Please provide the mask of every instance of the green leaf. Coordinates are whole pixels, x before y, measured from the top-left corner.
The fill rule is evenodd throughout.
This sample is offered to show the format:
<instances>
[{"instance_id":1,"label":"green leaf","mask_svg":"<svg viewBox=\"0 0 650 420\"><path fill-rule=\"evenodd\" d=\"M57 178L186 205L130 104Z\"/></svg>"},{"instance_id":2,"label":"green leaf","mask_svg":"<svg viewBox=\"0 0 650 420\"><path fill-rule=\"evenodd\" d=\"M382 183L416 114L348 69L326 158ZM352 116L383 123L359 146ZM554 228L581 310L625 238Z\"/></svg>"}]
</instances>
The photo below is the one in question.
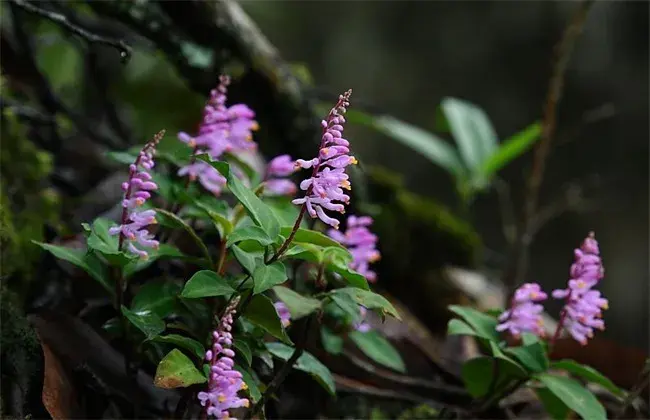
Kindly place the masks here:
<instances>
[{"instance_id":1,"label":"green leaf","mask_svg":"<svg viewBox=\"0 0 650 420\"><path fill-rule=\"evenodd\" d=\"M329 295L331 296L332 300L348 319L347 320L352 323L359 321L361 317L360 307L353 297L347 294L337 293L339 294L334 293Z\"/></svg>"},{"instance_id":2,"label":"green leaf","mask_svg":"<svg viewBox=\"0 0 650 420\"><path fill-rule=\"evenodd\" d=\"M247 386L249 395L253 403L257 403L261 397L261 393L258 386L258 380L256 380L253 372L246 367L237 364L233 367L242 374L242 378L244 382Z\"/></svg>"},{"instance_id":3,"label":"green leaf","mask_svg":"<svg viewBox=\"0 0 650 420\"><path fill-rule=\"evenodd\" d=\"M274 286L273 290L277 296L287 307L291 315L292 321L303 317L321 308L321 302L316 299L304 296L286 287L280 286Z\"/></svg>"},{"instance_id":4,"label":"green leaf","mask_svg":"<svg viewBox=\"0 0 650 420\"><path fill-rule=\"evenodd\" d=\"M391 303L382 296L373 292L351 287L346 288L337 289L330 293L337 294L345 294L353 298L354 301L360 305L362 305L369 309L377 309L383 316L387 314L401 321L401 317Z\"/></svg>"},{"instance_id":5,"label":"green leaf","mask_svg":"<svg viewBox=\"0 0 650 420\"><path fill-rule=\"evenodd\" d=\"M607 418L606 412L604 408L595 396L588 390L573 379L565 377L552 375L545 373L541 373L535 377L552 393L572 410L574 411L584 419L594 420Z\"/></svg>"},{"instance_id":6,"label":"green leaf","mask_svg":"<svg viewBox=\"0 0 650 420\"><path fill-rule=\"evenodd\" d=\"M131 307L132 311L139 314L150 312L154 314L160 318L164 318L172 313L176 307L178 294L180 290L180 285L167 281L147 282L139 289L132 302Z\"/></svg>"},{"instance_id":7,"label":"green leaf","mask_svg":"<svg viewBox=\"0 0 650 420\"><path fill-rule=\"evenodd\" d=\"M509 384L512 380L525 378L525 373L518 365L511 363L506 359L481 356L469 360L463 364L462 371L462 378L466 388L469 393L476 398L484 396L490 391L490 387L493 382L494 373L496 372L498 376L492 387L492 391L496 392ZM499 365L495 370L494 363Z\"/></svg>"},{"instance_id":8,"label":"green leaf","mask_svg":"<svg viewBox=\"0 0 650 420\"><path fill-rule=\"evenodd\" d=\"M322 233L317 231L300 228L296 232L293 240L297 242L314 244L323 247L332 247L346 249L343 245ZM281 228L280 229L280 234L286 238L289 236L293 229L293 226L286 226Z\"/></svg>"},{"instance_id":9,"label":"green leaf","mask_svg":"<svg viewBox=\"0 0 650 420\"><path fill-rule=\"evenodd\" d=\"M541 124L536 122L501 143L497 150L488 159L484 161L481 167L481 172L488 178L496 173L516 158L524 153L538 140L541 133Z\"/></svg>"},{"instance_id":10,"label":"green leaf","mask_svg":"<svg viewBox=\"0 0 650 420\"><path fill-rule=\"evenodd\" d=\"M230 248L236 260L239 262L246 272L252 275L258 265L263 265L262 259L250 253L243 250L237 246L233 246Z\"/></svg>"},{"instance_id":11,"label":"green leaf","mask_svg":"<svg viewBox=\"0 0 650 420\"><path fill-rule=\"evenodd\" d=\"M259 243L260 245L265 246L272 244L274 242L266 233L261 227L257 226L248 226L237 229L228 236L227 242L226 246L229 247L233 244L246 240L253 240Z\"/></svg>"},{"instance_id":12,"label":"green leaf","mask_svg":"<svg viewBox=\"0 0 650 420\"><path fill-rule=\"evenodd\" d=\"M551 369L562 369L574 375L579 376L588 381L599 384L615 395L621 397L625 397L625 392L618 387L608 378L592 367L580 364L572 360L566 359L565 359L551 363Z\"/></svg>"},{"instance_id":13,"label":"green leaf","mask_svg":"<svg viewBox=\"0 0 650 420\"><path fill-rule=\"evenodd\" d=\"M291 202L291 198L285 197L265 197L264 201L269 205L281 225L292 225L297 218L300 211L298 207ZM303 218L302 224L306 223Z\"/></svg>"},{"instance_id":14,"label":"green leaf","mask_svg":"<svg viewBox=\"0 0 650 420\"><path fill-rule=\"evenodd\" d=\"M214 202L206 201L204 197L194 199L195 200L191 203L196 207L208 215L208 216L223 237L230 235L234 228L231 222L226 215L220 212L219 210L226 211L215 204Z\"/></svg>"},{"instance_id":15,"label":"green leaf","mask_svg":"<svg viewBox=\"0 0 650 420\"><path fill-rule=\"evenodd\" d=\"M404 362L399 353L390 343L390 342L375 331L371 331L364 333L357 331L353 331L348 335L364 354L374 361L382 365L402 373L406 373L406 368Z\"/></svg>"},{"instance_id":16,"label":"green leaf","mask_svg":"<svg viewBox=\"0 0 650 420\"><path fill-rule=\"evenodd\" d=\"M251 190L244 186L240 180L235 176L231 172L228 164L224 162L210 162L210 158L206 155L201 155L196 158L206 161L218 170L227 180L227 184L230 190L246 210L254 222L264 230L270 238L275 239L279 233L279 223L272 210L256 195Z\"/></svg>"},{"instance_id":17,"label":"green leaf","mask_svg":"<svg viewBox=\"0 0 650 420\"><path fill-rule=\"evenodd\" d=\"M295 369L308 373L332 395L335 395L336 387L331 373L328 368L324 365L316 358L308 352L303 352L303 354L299 357L294 366ZM267 349L276 357L282 360L286 361L290 358L294 351L292 347L276 342L266 344Z\"/></svg>"},{"instance_id":18,"label":"green leaf","mask_svg":"<svg viewBox=\"0 0 650 420\"><path fill-rule=\"evenodd\" d=\"M466 335L479 336L473 328L463 321L455 318L454 318L449 321L447 329L447 335Z\"/></svg>"},{"instance_id":19,"label":"green leaf","mask_svg":"<svg viewBox=\"0 0 650 420\"><path fill-rule=\"evenodd\" d=\"M448 309L462 318L475 330L478 336L492 341L499 342L499 337L496 331L496 327L498 323L497 319L483 313L472 308L464 306L452 305Z\"/></svg>"},{"instance_id":20,"label":"green leaf","mask_svg":"<svg viewBox=\"0 0 650 420\"><path fill-rule=\"evenodd\" d=\"M227 281L227 280L217 274L215 271L203 270L194 274L185 285L181 294L182 298L193 299L207 297L228 296L235 292L235 291Z\"/></svg>"},{"instance_id":21,"label":"green leaf","mask_svg":"<svg viewBox=\"0 0 650 420\"><path fill-rule=\"evenodd\" d=\"M484 111L478 107L468 102L454 98L444 98L441 103L441 107L449 125L452 134L456 142L461 156L466 166L469 169L472 179L478 175L478 169L484 161L496 151L498 139L492 125Z\"/></svg>"},{"instance_id":22,"label":"green leaf","mask_svg":"<svg viewBox=\"0 0 650 420\"><path fill-rule=\"evenodd\" d=\"M197 369L192 361L187 356L177 349L173 349L162 359L157 368L154 380L154 385L159 388L168 389L187 387L194 384L198 384L207 382L206 376Z\"/></svg>"},{"instance_id":23,"label":"green leaf","mask_svg":"<svg viewBox=\"0 0 650 420\"><path fill-rule=\"evenodd\" d=\"M136 313L123 306L121 308L122 314L137 328L144 333L146 339L151 340L164 331L165 327L165 322L158 316L151 312Z\"/></svg>"},{"instance_id":24,"label":"green leaf","mask_svg":"<svg viewBox=\"0 0 650 420\"><path fill-rule=\"evenodd\" d=\"M105 266L94 254L89 254L86 250L80 249L74 249L35 241L31 241L35 244L51 253L58 258L66 261L82 269L101 284L110 294L114 295L115 291Z\"/></svg>"},{"instance_id":25,"label":"green leaf","mask_svg":"<svg viewBox=\"0 0 650 420\"><path fill-rule=\"evenodd\" d=\"M122 164L129 165L133 163L136 159L137 155L124 151L110 151L106 153L107 157L116 162Z\"/></svg>"},{"instance_id":26,"label":"green leaf","mask_svg":"<svg viewBox=\"0 0 650 420\"><path fill-rule=\"evenodd\" d=\"M267 332L275 337L288 344L291 344L291 341L283 328L278 314L271 300L267 297L263 295L255 295L243 314L250 322L260 327Z\"/></svg>"},{"instance_id":27,"label":"green leaf","mask_svg":"<svg viewBox=\"0 0 650 420\"><path fill-rule=\"evenodd\" d=\"M177 334L169 334L164 336L158 336L153 338L152 341L170 344L188 350L194 354L199 360L203 360L205 356L206 351L202 344L194 339L190 338Z\"/></svg>"},{"instance_id":28,"label":"green leaf","mask_svg":"<svg viewBox=\"0 0 650 420\"><path fill-rule=\"evenodd\" d=\"M118 251L119 235L111 235L107 232L111 226L116 224L110 220L102 218L96 218L92 225L91 232L87 240L87 244L88 248L96 251L102 255L111 265L119 267L124 267L131 262L136 259L133 255Z\"/></svg>"},{"instance_id":29,"label":"green leaf","mask_svg":"<svg viewBox=\"0 0 650 420\"><path fill-rule=\"evenodd\" d=\"M338 355L342 352L344 343L343 338L333 332L328 328L326 326L322 326L321 331L321 341L324 349L329 353L334 355Z\"/></svg>"},{"instance_id":30,"label":"green leaf","mask_svg":"<svg viewBox=\"0 0 650 420\"><path fill-rule=\"evenodd\" d=\"M288 278L284 264L278 261L270 265L262 264L256 267L252 275L254 282L254 293L257 294L261 293L273 287L274 286L285 282Z\"/></svg>"},{"instance_id":31,"label":"green leaf","mask_svg":"<svg viewBox=\"0 0 650 420\"><path fill-rule=\"evenodd\" d=\"M541 402L547 412L553 419L558 420L566 420L568 416L571 411L563 401L561 400L547 388L543 387L544 388L535 388L535 391Z\"/></svg>"},{"instance_id":32,"label":"green leaf","mask_svg":"<svg viewBox=\"0 0 650 420\"><path fill-rule=\"evenodd\" d=\"M543 372L547 370L549 366L549 362L547 356L541 343L538 342L533 344L517 347L506 348L504 352L516 359L531 372L534 373Z\"/></svg>"},{"instance_id":33,"label":"green leaf","mask_svg":"<svg viewBox=\"0 0 650 420\"><path fill-rule=\"evenodd\" d=\"M199 247L210 265L213 266L213 263L209 251L206 246L191 227L175 214L163 209L157 208L155 211L160 224L172 228L180 228L186 231Z\"/></svg>"},{"instance_id":34,"label":"green leaf","mask_svg":"<svg viewBox=\"0 0 650 420\"><path fill-rule=\"evenodd\" d=\"M332 263L326 266L327 270L334 272L340 275L348 284L354 288L360 289L363 291L369 291L370 288L368 284L367 280L364 276L353 270L348 267L348 266L337 261L332 261Z\"/></svg>"},{"instance_id":35,"label":"green leaf","mask_svg":"<svg viewBox=\"0 0 650 420\"><path fill-rule=\"evenodd\" d=\"M169 259L173 258L180 259L187 259L188 257L175 247L165 243L161 243L157 249L152 249L148 251L149 255L148 259L136 259L124 267L124 276L128 278L134 274L150 266L151 264L160 259Z\"/></svg>"},{"instance_id":36,"label":"green leaf","mask_svg":"<svg viewBox=\"0 0 650 420\"><path fill-rule=\"evenodd\" d=\"M407 146L432 162L446 170L456 177L463 177L465 174L465 169L460 160L456 150L444 140L427 131L392 117L388 116L379 116L373 122L372 127Z\"/></svg>"},{"instance_id":37,"label":"green leaf","mask_svg":"<svg viewBox=\"0 0 650 420\"><path fill-rule=\"evenodd\" d=\"M243 357L246 362L249 367L252 362L252 352L248 344L244 341L235 339L233 342L233 345L237 353Z\"/></svg>"}]
</instances>

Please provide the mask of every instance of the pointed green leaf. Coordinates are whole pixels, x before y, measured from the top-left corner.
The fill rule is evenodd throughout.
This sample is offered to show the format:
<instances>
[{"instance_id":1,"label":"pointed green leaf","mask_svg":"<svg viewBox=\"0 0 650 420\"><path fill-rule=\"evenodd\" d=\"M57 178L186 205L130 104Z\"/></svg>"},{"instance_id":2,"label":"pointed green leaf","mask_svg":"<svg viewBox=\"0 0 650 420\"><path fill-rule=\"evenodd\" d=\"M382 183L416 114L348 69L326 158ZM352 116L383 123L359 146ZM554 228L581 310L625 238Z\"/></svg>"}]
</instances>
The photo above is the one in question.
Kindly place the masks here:
<instances>
[{"instance_id":1,"label":"pointed green leaf","mask_svg":"<svg viewBox=\"0 0 650 420\"><path fill-rule=\"evenodd\" d=\"M151 340L164 331L165 327L165 323L162 319L151 312L144 312L136 313L123 306L122 305L121 311L124 316L137 328L144 333L146 339Z\"/></svg>"},{"instance_id":2,"label":"pointed green leaf","mask_svg":"<svg viewBox=\"0 0 650 420\"><path fill-rule=\"evenodd\" d=\"M233 342L233 346L235 349L237 354L241 356L246 362L249 367L252 362L252 352L248 344L244 341L235 339Z\"/></svg>"},{"instance_id":3,"label":"pointed green leaf","mask_svg":"<svg viewBox=\"0 0 650 420\"><path fill-rule=\"evenodd\" d=\"M228 234L227 245L225 246L229 247L233 244L246 240L253 240L259 243L260 245L265 246L272 244L274 241L268 237L266 233L261 227L257 226L247 226L245 227L237 229L229 235Z\"/></svg>"},{"instance_id":4,"label":"pointed green leaf","mask_svg":"<svg viewBox=\"0 0 650 420\"><path fill-rule=\"evenodd\" d=\"M624 397L625 393L608 378L595 369L589 366L580 364L572 360L566 359L553 362L550 367L553 369L563 369L570 373L580 377L588 381L599 384L617 396Z\"/></svg>"},{"instance_id":5,"label":"pointed green leaf","mask_svg":"<svg viewBox=\"0 0 650 420\"><path fill-rule=\"evenodd\" d=\"M263 264L262 258L257 257L251 253L244 251L239 247L234 245L230 248L236 260L239 262L246 272L252 275L255 271L256 267Z\"/></svg>"},{"instance_id":6,"label":"pointed green leaf","mask_svg":"<svg viewBox=\"0 0 650 420\"><path fill-rule=\"evenodd\" d=\"M66 261L82 269L101 284L110 294L114 295L115 291L106 268L104 264L93 254L81 249L74 249L35 241L31 241L35 244L51 253L58 258Z\"/></svg>"},{"instance_id":7,"label":"pointed green leaf","mask_svg":"<svg viewBox=\"0 0 650 420\"><path fill-rule=\"evenodd\" d=\"M272 288L277 296L287 307L291 315L292 321L303 317L321 308L321 302L316 299L300 295L300 294L286 287L281 286L277 286Z\"/></svg>"},{"instance_id":8,"label":"pointed green leaf","mask_svg":"<svg viewBox=\"0 0 650 420\"><path fill-rule=\"evenodd\" d=\"M517 365L511 363L506 359L481 356L469 360L463 364L462 371L462 378L468 392L473 396L478 398L484 396L488 393L493 382L493 378L495 371L498 376L492 387L494 392L497 392L510 383L515 379L522 379L526 377L526 373ZM498 368L494 369L494 363L498 363Z\"/></svg>"},{"instance_id":9,"label":"pointed green leaf","mask_svg":"<svg viewBox=\"0 0 650 420\"><path fill-rule=\"evenodd\" d=\"M251 302L243 314L251 323L260 327L267 332L277 338L286 343L291 344L291 341L283 328L278 314L271 300L267 297L263 295L257 295L252 298Z\"/></svg>"},{"instance_id":10,"label":"pointed green leaf","mask_svg":"<svg viewBox=\"0 0 650 420\"><path fill-rule=\"evenodd\" d=\"M518 360L528 370L533 373L543 372L547 370L549 366L548 358L541 343L537 342L529 345L517 347L506 348L504 352Z\"/></svg>"},{"instance_id":11,"label":"pointed green leaf","mask_svg":"<svg viewBox=\"0 0 650 420\"><path fill-rule=\"evenodd\" d=\"M593 420L601 419L605 420L607 416L605 409L595 396L588 390L575 380L567 377L553 375L545 373L541 373L535 377L552 393L572 410L574 411L584 419Z\"/></svg>"},{"instance_id":12,"label":"pointed green leaf","mask_svg":"<svg viewBox=\"0 0 650 420\"><path fill-rule=\"evenodd\" d=\"M494 153L497 147L497 136L493 127L489 119L483 110L471 103L455 98L445 98L441 103L441 107L444 113L452 134L458 146L459 151L467 168L469 169L473 176L477 175L477 169L484 161Z\"/></svg>"},{"instance_id":13,"label":"pointed green leaf","mask_svg":"<svg viewBox=\"0 0 650 420\"><path fill-rule=\"evenodd\" d=\"M479 336L472 327L463 321L458 319L454 318L449 321L447 329L447 335L464 335Z\"/></svg>"},{"instance_id":14,"label":"pointed green leaf","mask_svg":"<svg viewBox=\"0 0 650 420\"><path fill-rule=\"evenodd\" d=\"M376 293L369 291L351 287L343 288L334 290L331 294L345 294L351 297L357 303L364 306L369 309L374 309L379 311L383 315L389 315L400 320L401 320L401 317L397 311L387 299Z\"/></svg>"},{"instance_id":15,"label":"pointed green leaf","mask_svg":"<svg viewBox=\"0 0 650 420\"><path fill-rule=\"evenodd\" d=\"M375 331L371 331L364 333L357 331L353 331L348 335L352 340L363 353L371 359L379 364L402 373L406 373L406 367L402 358L398 351L390 344L390 342Z\"/></svg>"},{"instance_id":16,"label":"pointed green leaf","mask_svg":"<svg viewBox=\"0 0 650 420\"><path fill-rule=\"evenodd\" d=\"M322 233L317 231L300 228L296 232L293 240L297 242L314 244L323 247L333 247L345 249L345 247L338 242ZM286 238L289 236L293 229L293 226L285 226L280 229L280 234Z\"/></svg>"},{"instance_id":17,"label":"pointed green leaf","mask_svg":"<svg viewBox=\"0 0 650 420\"><path fill-rule=\"evenodd\" d=\"M331 395L335 395L336 389L332 375L328 368L319 361L319 360L309 353L303 351L303 354L299 357L294 366L295 369L308 373L328 391ZM286 361L290 358L294 351L292 347L276 342L266 344L267 349L276 357L282 360Z\"/></svg>"},{"instance_id":18,"label":"pointed green leaf","mask_svg":"<svg viewBox=\"0 0 650 420\"><path fill-rule=\"evenodd\" d=\"M444 140L425 130L392 117L388 116L379 116L373 122L372 127L394 139L409 147L438 166L443 168L456 177L463 177L465 174L465 170L454 147Z\"/></svg>"},{"instance_id":19,"label":"pointed green leaf","mask_svg":"<svg viewBox=\"0 0 650 420\"><path fill-rule=\"evenodd\" d=\"M163 209L157 208L155 210L157 219L161 225L176 229L179 228L185 230L194 241L198 245L211 267L213 264L209 251L206 246L191 227L175 214Z\"/></svg>"},{"instance_id":20,"label":"pointed green leaf","mask_svg":"<svg viewBox=\"0 0 650 420\"><path fill-rule=\"evenodd\" d=\"M181 287L177 283L158 281L153 281L144 284L138 291L133 300L131 306L131 310L137 313L151 312L160 318L163 318L170 315L177 306L177 297Z\"/></svg>"},{"instance_id":21,"label":"pointed green leaf","mask_svg":"<svg viewBox=\"0 0 650 420\"><path fill-rule=\"evenodd\" d=\"M206 376L197 369L192 361L178 349L173 349L162 359L157 368L154 380L154 385L159 388L168 389L187 387L194 384L198 384L207 382Z\"/></svg>"},{"instance_id":22,"label":"pointed green leaf","mask_svg":"<svg viewBox=\"0 0 650 420\"><path fill-rule=\"evenodd\" d=\"M207 162L218 170L227 180L227 184L230 190L246 210L254 222L264 230L270 238L275 239L279 233L279 223L273 211L254 193L249 189L235 176L231 173L229 165L224 162L211 162L207 155L201 155L196 157Z\"/></svg>"},{"instance_id":23,"label":"pointed green leaf","mask_svg":"<svg viewBox=\"0 0 650 420\"><path fill-rule=\"evenodd\" d=\"M448 309L463 318L467 324L469 324L476 332L479 336L498 343L499 339L496 329L497 323L498 325L497 319L483 313L472 308L464 306L452 305Z\"/></svg>"},{"instance_id":24,"label":"pointed green leaf","mask_svg":"<svg viewBox=\"0 0 650 420\"><path fill-rule=\"evenodd\" d=\"M322 326L321 331L321 342L325 350L329 353L335 355L341 354L343 347L344 343L343 338L336 334L328 328L326 326Z\"/></svg>"},{"instance_id":25,"label":"pointed green leaf","mask_svg":"<svg viewBox=\"0 0 650 420\"><path fill-rule=\"evenodd\" d=\"M232 222L227 218L227 206L221 201L213 202L205 199L205 197L193 198L192 205L194 206L207 215L217 228L222 236L228 236L233 230Z\"/></svg>"},{"instance_id":26,"label":"pointed green leaf","mask_svg":"<svg viewBox=\"0 0 650 420\"><path fill-rule=\"evenodd\" d=\"M207 297L228 296L235 292L227 280L217 274L216 272L208 270L201 270L193 275L185 285L181 294L182 298L193 299Z\"/></svg>"},{"instance_id":27,"label":"pointed green leaf","mask_svg":"<svg viewBox=\"0 0 650 420\"><path fill-rule=\"evenodd\" d=\"M170 344L188 350L200 360L204 359L206 351L202 344L194 339L190 338L177 334L169 334L164 336L158 336L153 338L152 341Z\"/></svg>"},{"instance_id":28,"label":"pointed green leaf","mask_svg":"<svg viewBox=\"0 0 650 420\"><path fill-rule=\"evenodd\" d=\"M256 376L253 371L244 366L238 365L240 364L235 364L234 368L242 374L242 379L247 386L249 395L253 403L257 403L261 397L261 393L259 389L258 382L259 382L256 378Z\"/></svg>"},{"instance_id":29,"label":"pointed green leaf","mask_svg":"<svg viewBox=\"0 0 650 420\"><path fill-rule=\"evenodd\" d=\"M148 250L149 256L147 259L136 259L124 267L124 276L128 278L134 274L149 267L151 264L160 259L187 259L188 257L175 247L165 243L161 243L157 249Z\"/></svg>"},{"instance_id":30,"label":"pointed green leaf","mask_svg":"<svg viewBox=\"0 0 650 420\"><path fill-rule=\"evenodd\" d=\"M539 398L547 413L555 420L567 420L569 415L571 411L564 402L560 399L546 387L539 388L535 388L535 392Z\"/></svg>"},{"instance_id":31,"label":"pointed green leaf","mask_svg":"<svg viewBox=\"0 0 650 420\"><path fill-rule=\"evenodd\" d=\"M481 172L488 178L495 174L509 163L524 153L539 139L541 132L541 124L536 122L502 142L496 151L484 161L481 167Z\"/></svg>"},{"instance_id":32,"label":"pointed green leaf","mask_svg":"<svg viewBox=\"0 0 650 420\"><path fill-rule=\"evenodd\" d=\"M111 265L118 267L124 267L138 258L125 252L118 251L119 235L110 235L108 232L109 228L115 225L113 221L102 218L96 218L92 225L91 232L87 240L87 247L101 254Z\"/></svg>"},{"instance_id":33,"label":"pointed green leaf","mask_svg":"<svg viewBox=\"0 0 650 420\"><path fill-rule=\"evenodd\" d=\"M270 265L263 264L256 267L252 275L254 282L254 293L257 294L264 292L274 286L285 282L288 278L284 264L278 261Z\"/></svg>"}]
</instances>

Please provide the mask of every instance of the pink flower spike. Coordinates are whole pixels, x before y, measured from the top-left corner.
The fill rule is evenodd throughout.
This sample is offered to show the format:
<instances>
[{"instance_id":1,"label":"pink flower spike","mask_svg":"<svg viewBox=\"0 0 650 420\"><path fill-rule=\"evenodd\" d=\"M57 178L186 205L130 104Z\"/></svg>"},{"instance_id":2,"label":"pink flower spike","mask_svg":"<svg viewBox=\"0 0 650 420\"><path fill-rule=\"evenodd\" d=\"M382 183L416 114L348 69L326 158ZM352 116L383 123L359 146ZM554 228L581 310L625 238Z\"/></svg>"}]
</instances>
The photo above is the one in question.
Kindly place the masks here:
<instances>
[{"instance_id":1,"label":"pink flower spike","mask_svg":"<svg viewBox=\"0 0 650 420\"><path fill-rule=\"evenodd\" d=\"M376 247L378 239L368 228L373 222L372 218L367 216L357 217L352 215L347 218L345 234L333 229L331 229L327 232L328 236L346 246L350 252L353 258L349 265L352 269L363 275L369 282L374 283L376 280L376 275L373 271L369 269L369 265L379 260L381 256Z\"/></svg>"},{"instance_id":2,"label":"pink flower spike","mask_svg":"<svg viewBox=\"0 0 650 420\"><path fill-rule=\"evenodd\" d=\"M498 319L500 322L495 329L498 331L509 331L513 336L518 337L521 333L526 332L532 333L541 337L545 335L542 318L543 306L535 303L547 299L547 294L542 291L538 283L526 283L519 287L515 292L512 301L512 307L501 314Z\"/></svg>"},{"instance_id":3,"label":"pink flower spike","mask_svg":"<svg viewBox=\"0 0 650 420\"><path fill-rule=\"evenodd\" d=\"M121 220L121 225L110 228L108 234L119 235L118 251L123 249L124 241L128 241L127 246L128 251L144 259L148 258L148 252L135 246L134 242L146 248L158 248L159 244L146 229L147 226L156 223L154 210L137 211L151 196L150 191L158 190L158 185L152 180L152 176L148 172L154 165L153 156L157 145L164 135L163 129L149 142L143 147L134 163L129 166L129 180L121 185L125 193L122 203L123 210Z\"/></svg>"},{"instance_id":4,"label":"pink flower spike","mask_svg":"<svg viewBox=\"0 0 650 420\"><path fill-rule=\"evenodd\" d=\"M602 316L602 310L608 309L608 300L601 297L601 293L593 289L604 276L604 270L600 255L598 243L595 238L595 234L591 232L583 242L579 249L574 250L575 261L570 270L571 278L566 289L554 290L552 294L554 298L565 299L565 305L561 313L558 327L554 336L553 342L557 339L562 328L565 328L572 337L583 345L587 344L588 339L593 337L593 328L604 330L605 326Z\"/></svg>"}]
</instances>

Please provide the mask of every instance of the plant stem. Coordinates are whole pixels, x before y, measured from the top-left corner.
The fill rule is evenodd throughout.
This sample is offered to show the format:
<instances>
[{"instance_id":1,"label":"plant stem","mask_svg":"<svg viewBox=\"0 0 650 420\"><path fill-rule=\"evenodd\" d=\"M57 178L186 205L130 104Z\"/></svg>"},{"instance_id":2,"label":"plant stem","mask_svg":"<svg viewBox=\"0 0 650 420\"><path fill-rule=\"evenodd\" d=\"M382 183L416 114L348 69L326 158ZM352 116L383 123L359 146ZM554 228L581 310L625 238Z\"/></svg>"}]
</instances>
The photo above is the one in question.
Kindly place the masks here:
<instances>
[{"instance_id":1,"label":"plant stem","mask_svg":"<svg viewBox=\"0 0 650 420\"><path fill-rule=\"evenodd\" d=\"M295 236L299 228L303 218L306 211L306 206L304 203L301 208L300 212L293 227L292 231L289 236L284 242L280 248L269 261L266 262L267 265L273 263L279 259L281 255L285 252Z\"/></svg>"},{"instance_id":2,"label":"plant stem","mask_svg":"<svg viewBox=\"0 0 650 420\"><path fill-rule=\"evenodd\" d=\"M305 349L309 332L313 318L313 316L309 316L305 323L305 327L298 343L292 355L280 369L270 383L259 401L246 416L245 419L250 419L260 412L269 398L275 393L286 377L289 373L293 366L303 353Z\"/></svg>"}]
</instances>

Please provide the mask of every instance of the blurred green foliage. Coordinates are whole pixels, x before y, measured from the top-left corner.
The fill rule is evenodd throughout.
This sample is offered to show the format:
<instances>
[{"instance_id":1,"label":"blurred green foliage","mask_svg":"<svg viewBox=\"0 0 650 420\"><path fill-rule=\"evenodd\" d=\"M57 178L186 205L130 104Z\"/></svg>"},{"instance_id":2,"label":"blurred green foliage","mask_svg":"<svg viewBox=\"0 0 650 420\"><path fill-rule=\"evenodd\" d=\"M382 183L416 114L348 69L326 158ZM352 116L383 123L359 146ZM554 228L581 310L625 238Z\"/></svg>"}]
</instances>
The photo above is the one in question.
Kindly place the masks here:
<instances>
[{"instance_id":1,"label":"blurred green foliage","mask_svg":"<svg viewBox=\"0 0 650 420\"><path fill-rule=\"evenodd\" d=\"M5 108L2 117L2 141L0 149L0 172L2 176L0 183L0 244L2 263L0 267L0 275L4 278L19 271L28 276L33 272L33 264L40 254L40 250L32 245L31 240L43 241L43 229L45 224L58 225L60 202L58 193L53 189L48 187L45 181L53 170L52 155L39 149L25 137L24 126L20 124L9 108Z\"/></svg>"}]
</instances>

